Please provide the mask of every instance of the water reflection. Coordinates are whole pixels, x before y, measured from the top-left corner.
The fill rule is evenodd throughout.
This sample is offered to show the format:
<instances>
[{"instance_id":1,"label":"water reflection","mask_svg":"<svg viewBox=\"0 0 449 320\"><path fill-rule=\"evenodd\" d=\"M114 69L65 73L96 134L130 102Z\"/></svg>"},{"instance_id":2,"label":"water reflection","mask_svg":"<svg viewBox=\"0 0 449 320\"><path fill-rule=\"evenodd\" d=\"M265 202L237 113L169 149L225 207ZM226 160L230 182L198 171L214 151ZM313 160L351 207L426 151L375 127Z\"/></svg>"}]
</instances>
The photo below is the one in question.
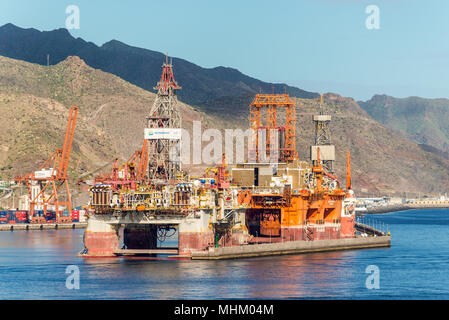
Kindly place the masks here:
<instances>
[{"instance_id":1,"label":"water reflection","mask_svg":"<svg viewBox=\"0 0 449 320\"><path fill-rule=\"evenodd\" d=\"M38 273L54 274L55 278L50 277L38 278L46 285L48 291L42 294L52 297L71 297L63 287L49 285L49 283L65 279L64 272L67 265L74 264L80 266L82 285L82 289L76 294L81 298L105 299L110 298L190 299L243 298L272 298L311 297L330 292L339 287L347 280L344 275L351 272L351 259L355 253L347 252L337 252L237 260L217 261L163 260L139 258L80 258L76 255L82 248L82 230L50 230L44 231L0 233L0 238L2 245L0 262L3 268L8 267L13 269L19 266L29 268L29 278ZM22 291L24 287L9 291Z\"/></svg>"},{"instance_id":2,"label":"water reflection","mask_svg":"<svg viewBox=\"0 0 449 320\"><path fill-rule=\"evenodd\" d=\"M138 259L122 258L81 258L76 255L82 250L83 230L59 230L0 232L0 298L17 299L226 299L243 298L257 299L284 298L356 298L367 299L390 298L449 298L449 261L445 258L449 255L447 226L449 219L449 213L419 211L386 215L376 217L390 224L393 237L391 249L373 249L258 258L241 260L207 261ZM381 271L381 290L367 290L365 286L365 268L372 264L378 265ZM81 273L81 289L75 291L65 289L65 270L68 265L78 265ZM418 224L408 221L414 217L424 223ZM441 225L435 223L440 219Z\"/></svg>"}]
</instances>

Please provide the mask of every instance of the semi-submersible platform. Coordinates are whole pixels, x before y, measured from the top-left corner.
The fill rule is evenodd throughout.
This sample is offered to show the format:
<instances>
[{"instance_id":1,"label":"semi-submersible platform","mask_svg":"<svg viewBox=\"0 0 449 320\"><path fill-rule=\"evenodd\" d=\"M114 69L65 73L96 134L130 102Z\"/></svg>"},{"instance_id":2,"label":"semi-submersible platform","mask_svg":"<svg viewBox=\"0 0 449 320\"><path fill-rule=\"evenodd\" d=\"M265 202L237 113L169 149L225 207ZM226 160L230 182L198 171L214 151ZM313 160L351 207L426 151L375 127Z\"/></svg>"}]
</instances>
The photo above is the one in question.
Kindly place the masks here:
<instances>
[{"instance_id":1,"label":"semi-submersible platform","mask_svg":"<svg viewBox=\"0 0 449 320\"><path fill-rule=\"evenodd\" d=\"M332 116L324 114L322 107L313 118L315 125L315 142L310 148L310 161L299 161L295 146L295 101L287 94L257 94L250 106L248 150L248 161L227 167L224 154L222 163L202 177L194 178L181 169L180 159L171 155L182 139L181 126L181 117L177 109L176 90L181 88L174 79L172 63L167 60L163 65L162 76L156 87L157 96L147 117L148 125L144 130L143 146L124 165L115 160L110 174L96 177L95 183L90 189L90 201L88 207L88 224L85 231L83 256L106 256L146 254L172 254L179 257L209 258L255 256L276 253L303 252L391 245L389 235L373 229L362 237L357 232L354 209L355 198L351 186L349 153L348 151L346 186L342 186L333 171L335 149L330 140L329 123ZM177 247L161 247L162 241L171 234L177 234ZM277 125L277 110L282 108L285 113L285 125ZM365 237L368 233L375 237Z\"/></svg>"}]
</instances>

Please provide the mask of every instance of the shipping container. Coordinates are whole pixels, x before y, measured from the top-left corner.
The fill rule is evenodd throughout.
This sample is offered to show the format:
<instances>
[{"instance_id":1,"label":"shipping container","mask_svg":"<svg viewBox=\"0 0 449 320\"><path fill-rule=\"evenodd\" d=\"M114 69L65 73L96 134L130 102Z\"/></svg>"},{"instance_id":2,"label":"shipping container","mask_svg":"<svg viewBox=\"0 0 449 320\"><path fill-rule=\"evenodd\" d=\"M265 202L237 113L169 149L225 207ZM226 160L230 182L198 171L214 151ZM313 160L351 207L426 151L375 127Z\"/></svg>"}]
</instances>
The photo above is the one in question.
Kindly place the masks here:
<instances>
[{"instance_id":1,"label":"shipping container","mask_svg":"<svg viewBox=\"0 0 449 320\"><path fill-rule=\"evenodd\" d=\"M54 223L56 219L56 212L54 211L48 210L50 211L47 211L45 218L47 223Z\"/></svg>"},{"instance_id":2,"label":"shipping container","mask_svg":"<svg viewBox=\"0 0 449 320\"><path fill-rule=\"evenodd\" d=\"M34 212L34 216L37 217L44 217L44 211L42 210L35 210Z\"/></svg>"},{"instance_id":3,"label":"shipping container","mask_svg":"<svg viewBox=\"0 0 449 320\"><path fill-rule=\"evenodd\" d=\"M14 211L8 211L8 220L10 224L11 222L11 224L16 222L16 212Z\"/></svg>"},{"instance_id":4,"label":"shipping container","mask_svg":"<svg viewBox=\"0 0 449 320\"><path fill-rule=\"evenodd\" d=\"M8 224L9 222L9 212L4 210L2 211L0 211L0 224Z\"/></svg>"},{"instance_id":5,"label":"shipping container","mask_svg":"<svg viewBox=\"0 0 449 320\"><path fill-rule=\"evenodd\" d=\"M27 223L28 221L28 212L26 211L16 211L16 222L19 223Z\"/></svg>"},{"instance_id":6,"label":"shipping container","mask_svg":"<svg viewBox=\"0 0 449 320\"><path fill-rule=\"evenodd\" d=\"M86 221L86 212L83 208L81 211L80 209L80 219L79 217L80 222L82 222Z\"/></svg>"},{"instance_id":7,"label":"shipping container","mask_svg":"<svg viewBox=\"0 0 449 320\"><path fill-rule=\"evenodd\" d=\"M79 210L72 210L72 217L71 215L72 220L79 220L80 215Z\"/></svg>"}]
</instances>

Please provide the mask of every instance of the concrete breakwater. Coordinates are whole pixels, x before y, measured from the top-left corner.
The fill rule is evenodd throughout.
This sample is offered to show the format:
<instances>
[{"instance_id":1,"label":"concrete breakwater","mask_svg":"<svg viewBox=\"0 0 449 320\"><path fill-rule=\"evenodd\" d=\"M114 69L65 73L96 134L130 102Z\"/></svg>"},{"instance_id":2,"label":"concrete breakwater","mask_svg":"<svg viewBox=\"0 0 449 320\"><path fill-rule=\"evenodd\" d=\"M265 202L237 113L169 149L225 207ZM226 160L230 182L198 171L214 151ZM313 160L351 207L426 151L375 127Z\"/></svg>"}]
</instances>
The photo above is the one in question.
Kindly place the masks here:
<instances>
[{"instance_id":1,"label":"concrete breakwater","mask_svg":"<svg viewBox=\"0 0 449 320\"><path fill-rule=\"evenodd\" d=\"M445 208L449 208L449 204L402 204L400 205L391 205L372 207L366 209L368 210L357 212L360 214L378 214L398 211L402 211L416 209L426 209Z\"/></svg>"},{"instance_id":2,"label":"concrete breakwater","mask_svg":"<svg viewBox=\"0 0 449 320\"><path fill-rule=\"evenodd\" d=\"M391 247L391 236L380 236L378 237L361 237L341 239L305 241L293 241L277 243L261 244L248 245L231 247L211 248L207 251L203 252L192 252L191 260L212 260L231 259L256 257L291 254L295 254L332 251L369 248Z\"/></svg>"}]
</instances>

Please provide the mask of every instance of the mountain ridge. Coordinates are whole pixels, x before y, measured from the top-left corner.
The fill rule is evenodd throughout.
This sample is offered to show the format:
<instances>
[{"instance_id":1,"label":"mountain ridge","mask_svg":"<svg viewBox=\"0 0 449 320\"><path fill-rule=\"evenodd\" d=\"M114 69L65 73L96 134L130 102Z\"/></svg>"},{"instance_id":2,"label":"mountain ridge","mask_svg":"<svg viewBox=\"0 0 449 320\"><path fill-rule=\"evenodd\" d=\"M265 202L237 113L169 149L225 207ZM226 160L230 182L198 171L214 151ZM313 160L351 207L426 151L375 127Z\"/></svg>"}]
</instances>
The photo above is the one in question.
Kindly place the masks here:
<instances>
[{"instance_id":1,"label":"mountain ridge","mask_svg":"<svg viewBox=\"0 0 449 320\"><path fill-rule=\"evenodd\" d=\"M56 102L67 107L72 104L81 105L83 111L95 130L104 132L104 139L93 139L94 145L99 144L99 149L111 147L103 156L97 155L98 161L111 161L113 153L122 157L129 156L138 147L146 113L155 96L151 91L160 78L161 65L165 58L163 54L151 50L133 47L113 39L99 47L80 38L75 39L64 29L44 32L33 29L21 29L11 24L0 27L0 55L6 50L11 55L21 55L28 59L38 59L38 63L28 63L25 59L0 57L0 94L15 95L16 103L23 111L27 95L48 101L51 106ZM433 145L414 140L395 128L378 122L364 103L332 93L324 95L327 110L332 116L332 139L337 149L337 172L340 177L344 176L346 149L352 153L354 185L364 193L385 194L391 192L437 192L448 190L449 164L445 153ZM236 69L221 66L208 69L201 67L182 59L174 58L175 78L182 88L178 93L185 100L198 101L190 106L180 102L180 108L187 121L199 120L218 129L248 127L248 106L257 92L256 86L261 83L265 86L264 92L272 92L273 86L245 75ZM297 149L302 159L308 159L308 150L314 139L312 117L319 109L319 96L314 93L304 93L301 89L290 87L288 92L297 102ZM54 57L65 58L58 63L46 67L41 58L50 49ZM136 80L144 80L148 90L131 83L117 74L123 74ZM40 46L31 45L27 50L20 50L26 38ZM3 105L4 111L16 105L8 102L11 98L4 98ZM0 164L3 172L11 172L11 163ZM115 62L123 59L125 54L132 68ZM83 169L82 173L90 169L84 160L84 167L76 166L73 170ZM70 52L77 52L88 59L72 55L66 56ZM103 69L91 66L98 62L103 63ZM2 144L0 148L12 150L10 145ZM114 67L115 73L102 70ZM11 119L5 126L9 127L15 120ZM85 139L93 133L84 132ZM300 98L291 93L296 89ZM43 111L45 102L38 104ZM56 44L67 43L66 48ZM40 43L43 36L48 42ZM75 153L75 157L87 156ZM281 111L278 122L282 121ZM278 92L283 86L278 84Z\"/></svg>"},{"instance_id":2,"label":"mountain ridge","mask_svg":"<svg viewBox=\"0 0 449 320\"><path fill-rule=\"evenodd\" d=\"M35 29L24 29L9 23L0 27L0 55L43 65L47 64L47 54L50 54L50 64L54 65L62 61L69 56L78 56L90 66L116 75L129 82L149 91L153 90L155 83L159 80L161 64L165 61L165 54L147 49L130 46L118 40L111 40L100 46L86 41L81 38L74 38L66 29L62 28L51 31L39 31ZM238 97L249 93L266 92L286 92L293 96L303 98L316 98L318 94L283 84L265 82L246 75L236 69L220 66L212 68L203 68L182 58L173 58L174 68L179 82L184 83L183 90L179 94L179 99L188 104L201 107L203 102L229 95ZM231 106L237 108L240 106Z\"/></svg>"},{"instance_id":3,"label":"mountain ridge","mask_svg":"<svg viewBox=\"0 0 449 320\"><path fill-rule=\"evenodd\" d=\"M0 122L0 175L5 178L35 170L55 148L61 146L69 105L78 105L80 110L70 163L69 172L72 180L112 161L117 157L125 160L141 146L146 115L155 98L155 94L144 90L116 76L91 67L78 57L70 57L56 65L48 67L0 56L0 112L5 115ZM361 194L379 194L407 192L435 193L448 190L449 161L432 151L426 152L419 146L378 123L351 98L345 98L333 93L324 94L324 111L332 116L330 127L337 154L336 172L339 177L345 177L346 150L351 150L353 181L354 188ZM215 128L221 130L229 128L239 128L244 130L248 128L248 106L251 96L247 95L239 103L246 106L237 113L229 113L227 99L213 109L215 113L205 113L180 102L178 107L183 119L183 127L191 131L193 121L201 121L204 128ZM314 142L314 129L312 117L319 109L320 99L293 98L296 102L296 146L300 159L307 160L309 156L309 146ZM278 123L285 121L285 110L278 113ZM194 168L199 175L204 168L200 168Z\"/></svg>"},{"instance_id":4,"label":"mountain ridge","mask_svg":"<svg viewBox=\"0 0 449 320\"><path fill-rule=\"evenodd\" d=\"M438 149L442 152L449 152L449 124L447 120L449 117L449 99L441 98L429 99L413 96L405 98L396 98L391 96L385 95L375 95L368 101L359 101L359 105L375 119L384 125L390 128L397 133L419 144L431 146Z\"/></svg>"}]
</instances>

